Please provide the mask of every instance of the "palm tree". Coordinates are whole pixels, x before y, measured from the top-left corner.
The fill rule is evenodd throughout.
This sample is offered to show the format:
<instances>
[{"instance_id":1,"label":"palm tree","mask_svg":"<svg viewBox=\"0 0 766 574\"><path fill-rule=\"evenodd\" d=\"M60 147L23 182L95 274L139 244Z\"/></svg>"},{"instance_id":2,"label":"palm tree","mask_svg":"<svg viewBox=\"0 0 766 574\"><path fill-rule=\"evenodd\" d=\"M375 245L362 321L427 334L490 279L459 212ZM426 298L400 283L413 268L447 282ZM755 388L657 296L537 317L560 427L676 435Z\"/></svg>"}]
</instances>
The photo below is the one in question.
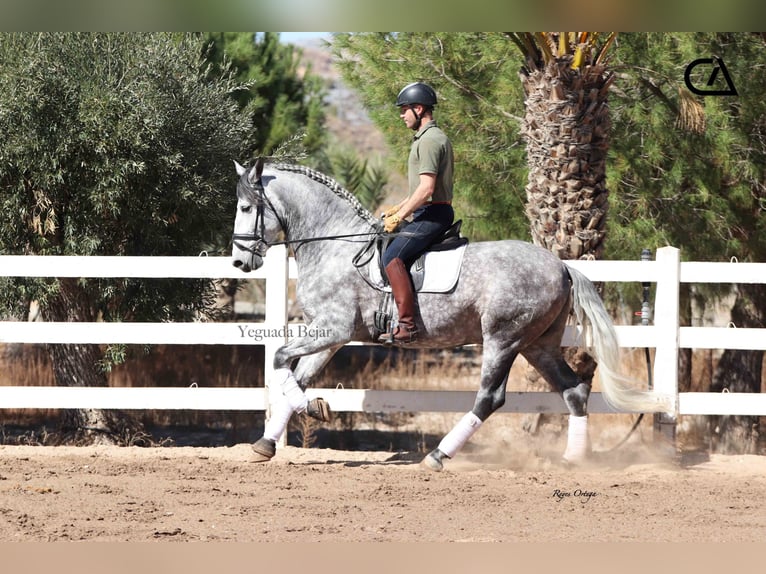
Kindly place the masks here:
<instances>
[{"instance_id":1,"label":"palm tree","mask_svg":"<svg viewBox=\"0 0 766 574\"><path fill-rule=\"evenodd\" d=\"M508 33L509 38L522 50L525 61L520 74L525 93L525 113L522 130L527 143L528 156L527 211L533 241L565 259L599 258L603 250L608 194L606 186L606 161L610 123L607 95L613 76L606 65L605 56L615 37L614 33L606 35L586 32L535 33Z\"/></svg>"},{"instance_id":2,"label":"palm tree","mask_svg":"<svg viewBox=\"0 0 766 574\"><path fill-rule=\"evenodd\" d=\"M604 35L593 32L507 33L522 52L525 61L519 75L525 92L525 111L521 131L527 144L528 180L526 187L526 210L533 242L553 252L562 259L580 259L599 258L603 251L608 195L606 184L606 160L609 139L610 121L607 95L614 76L606 64L606 55L615 38L614 33ZM566 356L581 380L591 381L596 364L589 355L571 348ZM525 419L524 428L534 434L544 421L560 432L565 428L564 417L537 416ZM536 391L547 390L547 386L534 371L529 371L527 389Z\"/></svg>"}]
</instances>

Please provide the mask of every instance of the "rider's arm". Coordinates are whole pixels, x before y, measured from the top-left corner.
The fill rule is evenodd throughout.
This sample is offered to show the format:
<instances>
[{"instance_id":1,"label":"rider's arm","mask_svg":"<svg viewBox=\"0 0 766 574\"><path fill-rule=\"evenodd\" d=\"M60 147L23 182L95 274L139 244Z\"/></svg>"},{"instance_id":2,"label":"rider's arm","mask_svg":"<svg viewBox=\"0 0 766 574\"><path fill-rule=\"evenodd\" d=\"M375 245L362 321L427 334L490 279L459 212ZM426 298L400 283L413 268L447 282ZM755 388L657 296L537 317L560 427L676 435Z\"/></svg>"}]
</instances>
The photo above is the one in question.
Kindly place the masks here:
<instances>
[{"instance_id":1,"label":"rider's arm","mask_svg":"<svg viewBox=\"0 0 766 574\"><path fill-rule=\"evenodd\" d=\"M419 184L415 191L400 204L397 215L403 220L410 215L417 209L428 202L435 190L436 180L436 174L424 173L419 174Z\"/></svg>"}]
</instances>

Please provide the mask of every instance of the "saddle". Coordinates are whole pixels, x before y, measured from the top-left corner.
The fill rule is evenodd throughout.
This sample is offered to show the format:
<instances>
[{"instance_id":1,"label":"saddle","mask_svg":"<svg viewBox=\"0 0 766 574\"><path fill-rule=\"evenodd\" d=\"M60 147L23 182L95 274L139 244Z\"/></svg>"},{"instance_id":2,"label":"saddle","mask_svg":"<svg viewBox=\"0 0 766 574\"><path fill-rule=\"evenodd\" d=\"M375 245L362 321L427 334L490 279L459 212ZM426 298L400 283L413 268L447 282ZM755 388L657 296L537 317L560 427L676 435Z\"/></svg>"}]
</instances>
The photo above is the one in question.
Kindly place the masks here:
<instances>
[{"instance_id":1,"label":"saddle","mask_svg":"<svg viewBox=\"0 0 766 574\"><path fill-rule=\"evenodd\" d=\"M462 220L458 220L433 242L421 256L410 266L409 270L415 292L422 293L446 293L451 291L457 283L461 267L464 248L469 243L468 239L460 235ZM388 237L375 239L373 246L367 248L373 252L369 255L369 263L367 280L372 286L381 291L391 291L382 261L382 255L392 238ZM355 258L355 266L361 267ZM406 225L401 230L406 233Z\"/></svg>"},{"instance_id":2,"label":"saddle","mask_svg":"<svg viewBox=\"0 0 766 574\"><path fill-rule=\"evenodd\" d=\"M453 291L458 281L464 252L469 240L460 235L462 220L458 220L433 242L423 254L409 267L415 293L448 293ZM375 340L381 333L390 331L393 309L392 292L382 262L382 255L392 238L374 238L354 259L354 265L368 284L383 293L379 309L375 314ZM406 233L406 225L401 230ZM366 266L367 272L361 269Z\"/></svg>"}]
</instances>

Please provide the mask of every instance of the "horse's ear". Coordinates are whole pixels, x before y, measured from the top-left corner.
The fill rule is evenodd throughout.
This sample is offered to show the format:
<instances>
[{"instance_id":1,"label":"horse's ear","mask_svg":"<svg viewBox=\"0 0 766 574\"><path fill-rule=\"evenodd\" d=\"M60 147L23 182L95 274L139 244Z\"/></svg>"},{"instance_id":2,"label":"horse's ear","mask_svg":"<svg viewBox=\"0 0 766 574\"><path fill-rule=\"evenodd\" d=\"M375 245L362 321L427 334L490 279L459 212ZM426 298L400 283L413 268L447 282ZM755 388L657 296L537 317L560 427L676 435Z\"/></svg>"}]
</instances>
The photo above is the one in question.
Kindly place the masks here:
<instances>
[{"instance_id":1,"label":"horse's ear","mask_svg":"<svg viewBox=\"0 0 766 574\"><path fill-rule=\"evenodd\" d=\"M247 170L235 160L234 162L237 175L241 177Z\"/></svg>"},{"instance_id":2,"label":"horse's ear","mask_svg":"<svg viewBox=\"0 0 766 574\"><path fill-rule=\"evenodd\" d=\"M251 171L249 177L249 183L254 184L260 180L263 170L264 164L264 160L262 157L258 157L254 167Z\"/></svg>"}]
</instances>

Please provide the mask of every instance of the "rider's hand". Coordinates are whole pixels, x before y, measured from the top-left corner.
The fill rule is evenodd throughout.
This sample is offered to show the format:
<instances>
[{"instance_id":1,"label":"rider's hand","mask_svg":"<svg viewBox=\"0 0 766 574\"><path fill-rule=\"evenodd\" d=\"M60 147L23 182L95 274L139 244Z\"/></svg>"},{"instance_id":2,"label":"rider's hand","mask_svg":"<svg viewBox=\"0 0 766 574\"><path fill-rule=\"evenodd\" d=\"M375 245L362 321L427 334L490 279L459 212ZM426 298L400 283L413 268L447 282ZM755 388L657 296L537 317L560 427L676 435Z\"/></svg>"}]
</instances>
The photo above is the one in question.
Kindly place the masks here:
<instances>
[{"instance_id":1,"label":"rider's hand","mask_svg":"<svg viewBox=\"0 0 766 574\"><path fill-rule=\"evenodd\" d=\"M396 230L401 222L401 218L395 213L385 217L384 224L384 230L386 233L390 233Z\"/></svg>"},{"instance_id":2,"label":"rider's hand","mask_svg":"<svg viewBox=\"0 0 766 574\"><path fill-rule=\"evenodd\" d=\"M396 206L386 207L384 205L382 215L383 218L387 218L397 213L400 207Z\"/></svg>"}]
</instances>

